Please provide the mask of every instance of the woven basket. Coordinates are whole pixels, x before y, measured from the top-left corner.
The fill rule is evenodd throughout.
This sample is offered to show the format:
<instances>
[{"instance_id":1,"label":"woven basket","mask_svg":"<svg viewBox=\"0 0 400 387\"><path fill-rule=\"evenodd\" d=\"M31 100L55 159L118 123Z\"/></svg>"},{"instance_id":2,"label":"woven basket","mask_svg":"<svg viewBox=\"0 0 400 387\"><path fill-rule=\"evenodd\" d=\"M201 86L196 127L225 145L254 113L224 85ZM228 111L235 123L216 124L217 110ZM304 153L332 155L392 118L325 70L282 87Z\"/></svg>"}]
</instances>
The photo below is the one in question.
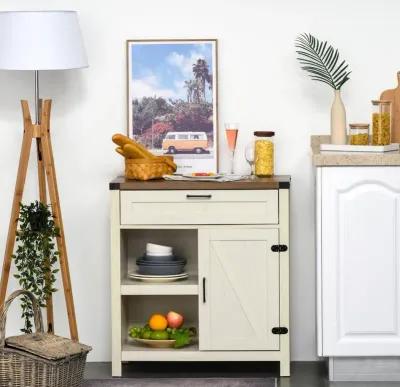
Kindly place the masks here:
<instances>
[{"instance_id":1,"label":"woven basket","mask_svg":"<svg viewBox=\"0 0 400 387\"><path fill-rule=\"evenodd\" d=\"M79 387L82 383L86 357L91 348L64 338L44 333L42 319L41 310L33 294L24 290L19 290L12 293L5 303L0 315L0 387ZM36 333L11 337L5 340L5 328L7 312L12 301L20 295L28 296L32 301Z\"/></svg>"},{"instance_id":2,"label":"woven basket","mask_svg":"<svg viewBox=\"0 0 400 387\"><path fill-rule=\"evenodd\" d=\"M169 174L173 174L176 170L176 165L173 161L172 157L163 156L159 156L154 158L138 159L125 159L125 174L126 178L130 179L139 180L143 180L160 179L164 175Z\"/></svg>"}]
</instances>

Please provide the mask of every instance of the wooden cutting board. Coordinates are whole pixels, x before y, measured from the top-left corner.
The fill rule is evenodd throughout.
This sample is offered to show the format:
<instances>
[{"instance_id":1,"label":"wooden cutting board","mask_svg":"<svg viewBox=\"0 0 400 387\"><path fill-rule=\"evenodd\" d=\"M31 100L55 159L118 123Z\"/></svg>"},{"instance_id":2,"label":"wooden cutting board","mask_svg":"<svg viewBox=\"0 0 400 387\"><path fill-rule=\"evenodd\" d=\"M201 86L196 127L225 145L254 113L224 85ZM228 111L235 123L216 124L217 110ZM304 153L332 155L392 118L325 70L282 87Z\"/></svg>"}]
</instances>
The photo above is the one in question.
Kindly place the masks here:
<instances>
[{"instance_id":1,"label":"wooden cutting board","mask_svg":"<svg viewBox=\"0 0 400 387\"><path fill-rule=\"evenodd\" d=\"M396 88L383 91L380 97L381 100L387 100L392 102L392 123L391 142L400 143L400 70L397 74L398 84Z\"/></svg>"}]
</instances>

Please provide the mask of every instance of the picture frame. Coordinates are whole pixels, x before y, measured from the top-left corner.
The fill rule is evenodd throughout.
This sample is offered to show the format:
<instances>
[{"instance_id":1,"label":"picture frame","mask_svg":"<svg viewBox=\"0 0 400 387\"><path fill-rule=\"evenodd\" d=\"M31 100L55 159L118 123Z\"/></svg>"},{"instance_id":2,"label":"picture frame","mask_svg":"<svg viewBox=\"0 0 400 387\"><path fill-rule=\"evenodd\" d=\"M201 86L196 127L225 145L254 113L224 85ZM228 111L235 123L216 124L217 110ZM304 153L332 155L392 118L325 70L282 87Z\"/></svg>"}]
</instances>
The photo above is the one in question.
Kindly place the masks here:
<instances>
[{"instance_id":1,"label":"picture frame","mask_svg":"<svg viewBox=\"0 0 400 387\"><path fill-rule=\"evenodd\" d=\"M184 174L204 172L218 173L218 66L217 39L154 39L137 40L127 40L127 88L128 136L143 145L156 155L172 155L178 167L177 173Z\"/></svg>"}]
</instances>

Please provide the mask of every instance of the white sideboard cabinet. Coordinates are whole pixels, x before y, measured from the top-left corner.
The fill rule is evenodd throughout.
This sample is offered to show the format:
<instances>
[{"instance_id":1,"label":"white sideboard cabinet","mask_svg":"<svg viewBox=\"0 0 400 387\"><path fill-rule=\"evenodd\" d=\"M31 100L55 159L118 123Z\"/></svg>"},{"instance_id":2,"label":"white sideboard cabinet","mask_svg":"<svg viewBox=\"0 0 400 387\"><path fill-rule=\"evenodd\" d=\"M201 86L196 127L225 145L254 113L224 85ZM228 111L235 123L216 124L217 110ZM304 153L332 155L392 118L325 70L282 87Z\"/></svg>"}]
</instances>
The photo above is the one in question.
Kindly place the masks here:
<instances>
[{"instance_id":1,"label":"white sideboard cabinet","mask_svg":"<svg viewBox=\"0 0 400 387\"><path fill-rule=\"evenodd\" d=\"M290 373L289 323L289 177L278 176L273 178L224 183L206 182L183 182L161 181L138 182L118 178L110 183L111 200L112 352L112 376L122 376L122 362L141 361L280 361L280 374L288 377ZM128 338L128 330L131 325L144 324L152 313L167 313L170 309L184 314L186 324L198 327L198 338L190 345L181 349L155 349L141 346ZM157 284L136 281L128 278L127 273L136 269L135 259L142 255L148 242L171 245L178 256L186 257L189 279L177 282Z\"/></svg>"}]
</instances>

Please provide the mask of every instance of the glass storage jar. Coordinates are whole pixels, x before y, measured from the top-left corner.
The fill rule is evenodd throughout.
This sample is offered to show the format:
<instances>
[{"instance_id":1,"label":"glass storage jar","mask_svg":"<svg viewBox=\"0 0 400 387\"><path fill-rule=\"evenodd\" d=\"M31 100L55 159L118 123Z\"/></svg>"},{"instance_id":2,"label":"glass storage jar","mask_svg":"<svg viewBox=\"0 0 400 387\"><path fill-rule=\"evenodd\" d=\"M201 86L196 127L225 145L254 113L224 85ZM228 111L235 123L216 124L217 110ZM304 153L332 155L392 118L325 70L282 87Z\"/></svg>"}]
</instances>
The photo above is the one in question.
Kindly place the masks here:
<instances>
[{"instance_id":1,"label":"glass storage jar","mask_svg":"<svg viewBox=\"0 0 400 387\"><path fill-rule=\"evenodd\" d=\"M387 145L391 143L391 101L373 100L372 103L373 107L372 120L372 145Z\"/></svg>"},{"instance_id":2,"label":"glass storage jar","mask_svg":"<svg viewBox=\"0 0 400 387\"><path fill-rule=\"evenodd\" d=\"M268 177L273 176L274 172L274 138L275 132L271 131L255 131L254 134L255 139L254 142L254 149L255 155L254 159L255 167L255 175L259 177Z\"/></svg>"},{"instance_id":3,"label":"glass storage jar","mask_svg":"<svg viewBox=\"0 0 400 387\"><path fill-rule=\"evenodd\" d=\"M369 129L370 125L367 123L352 123L354 124L349 124L349 141L350 145L368 145L369 141Z\"/></svg>"}]
</instances>

